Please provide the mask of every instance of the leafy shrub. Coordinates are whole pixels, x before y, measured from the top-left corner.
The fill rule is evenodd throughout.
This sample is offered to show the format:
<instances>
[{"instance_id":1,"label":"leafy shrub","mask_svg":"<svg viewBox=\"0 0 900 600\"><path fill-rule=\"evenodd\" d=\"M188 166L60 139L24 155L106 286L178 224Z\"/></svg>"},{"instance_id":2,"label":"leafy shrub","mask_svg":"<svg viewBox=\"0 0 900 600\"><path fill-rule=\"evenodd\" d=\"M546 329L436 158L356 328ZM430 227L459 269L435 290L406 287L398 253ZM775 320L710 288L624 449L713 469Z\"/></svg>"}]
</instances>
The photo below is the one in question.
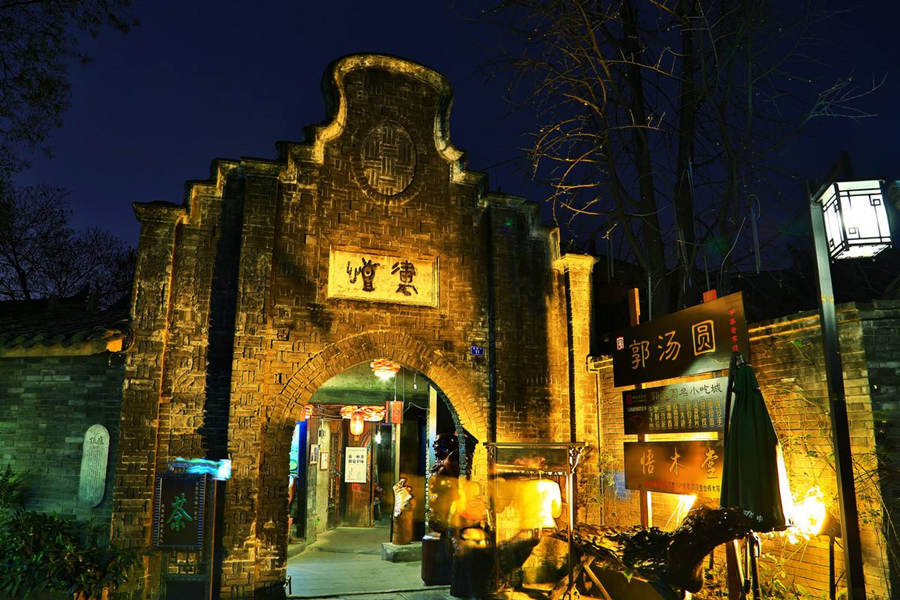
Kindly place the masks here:
<instances>
[{"instance_id":1,"label":"leafy shrub","mask_svg":"<svg viewBox=\"0 0 900 600\"><path fill-rule=\"evenodd\" d=\"M14 473L8 463L5 468L0 474L0 510L8 510L21 508L24 504L27 489L26 480L27 474Z\"/></svg>"},{"instance_id":2,"label":"leafy shrub","mask_svg":"<svg viewBox=\"0 0 900 600\"><path fill-rule=\"evenodd\" d=\"M4 512L0 518L0 597L26 598L45 591L64 591L70 594L80 594L85 598L100 598L105 587L113 591L124 581L131 566L136 562L137 555L134 551L105 546L100 528L92 525L32 511L17 510Z\"/></svg>"}]
</instances>

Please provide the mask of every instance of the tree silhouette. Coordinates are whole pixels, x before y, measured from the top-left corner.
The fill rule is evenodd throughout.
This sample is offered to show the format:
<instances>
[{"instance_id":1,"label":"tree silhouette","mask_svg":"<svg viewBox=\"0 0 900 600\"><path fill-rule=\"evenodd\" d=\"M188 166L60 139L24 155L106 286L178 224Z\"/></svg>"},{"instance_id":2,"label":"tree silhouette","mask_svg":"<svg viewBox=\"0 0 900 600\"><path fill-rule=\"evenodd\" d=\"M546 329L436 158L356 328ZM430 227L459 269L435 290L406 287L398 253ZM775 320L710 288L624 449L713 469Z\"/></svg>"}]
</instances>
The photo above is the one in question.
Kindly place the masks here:
<instances>
[{"instance_id":1,"label":"tree silhouette","mask_svg":"<svg viewBox=\"0 0 900 600\"><path fill-rule=\"evenodd\" d=\"M604 252L609 259L638 265L652 294L653 314L660 314L697 301L708 277L712 286L728 292L730 273L758 265L760 251L773 243L776 233L767 229L773 221L760 218L763 207L772 219L782 216L792 200L797 212L804 209L801 192L778 156L786 142L817 118L858 118L870 116L856 108L856 100L881 85L874 82L860 90L852 78L835 79L808 54L816 29L829 14L814 8L813 2L787 3L762 0L503 0L482 14L498 21L516 35L520 45L500 58L499 68L511 73L510 97L535 113L535 130L527 151L534 177L549 184L554 220L575 243Z\"/></svg>"}]
</instances>

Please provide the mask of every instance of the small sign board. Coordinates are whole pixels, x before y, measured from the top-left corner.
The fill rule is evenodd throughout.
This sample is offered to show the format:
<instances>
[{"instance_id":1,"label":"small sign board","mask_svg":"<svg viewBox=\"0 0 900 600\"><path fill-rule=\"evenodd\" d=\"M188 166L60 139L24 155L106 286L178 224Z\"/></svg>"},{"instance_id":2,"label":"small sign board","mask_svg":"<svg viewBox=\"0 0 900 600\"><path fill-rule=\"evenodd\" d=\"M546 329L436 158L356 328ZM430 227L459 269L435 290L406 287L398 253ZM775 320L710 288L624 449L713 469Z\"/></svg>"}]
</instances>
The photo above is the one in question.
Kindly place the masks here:
<instances>
[{"instance_id":1,"label":"small sign board","mask_svg":"<svg viewBox=\"0 0 900 600\"><path fill-rule=\"evenodd\" d=\"M614 334L613 363L614 385L619 387L707 372L728 368L733 351L738 351L749 358L749 338L743 309L742 294L739 292L658 318Z\"/></svg>"},{"instance_id":2,"label":"small sign board","mask_svg":"<svg viewBox=\"0 0 900 600\"><path fill-rule=\"evenodd\" d=\"M367 477L368 447L354 447L348 446L345 450L345 466L344 470L345 476L344 483L367 483Z\"/></svg>"},{"instance_id":3,"label":"small sign board","mask_svg":"<svg viewBox=\"0 0 900 600\"><path fill-rule=\"evenodd\" d=\"M484 356L485 351L484 347L476 344L472 344L470 348L470 354L473 356Z\"/></svg>"},{"instance_id":4,"label":"small sign board","mask_svg":"<svg viewBox=\"0 0 900 600\"><path fill-rule=\"evenodd\" d=\"M720 494L724 450L720 440L691 440L682 441L625 442L625 484L627 489L701 496L718 498Z\"/></svg>"},{"instance_id":5,"label":"small sign board","mask_svg":"<svg viewBox=\"0 0 900 600\"><path fill-rule=\"evenodd\" d=\"M403 401L388 401L386 404L385 416L384 421L391 424L403 424L403 413L404 405Z\"/></svg>"},{"instance_id":6,"label":"small sign board","mask_svg":"<svg viewBox=\"0 0 900 600\"><path fill-rule=\"evenodd\" d=\"M716 378L623 392L624 434L668 433L683 432L716 431L723 429L725 402L728 377Z\"/></svg>"},{"instance_id":7,"label":"small sign board","mask_svg":"<svg viewBox=\"0 0 900 600\"><path fill-rule=\"evenodd\" d=\"M332 248L329 254L329 266L327 292L328 298L341 298L434 307L438 306L438 260L434 256L430 258L410 255L390 255L378 252L347 250Z\"/></svg>"},{"instance_id":8,"label":"small sign board","mask_svg":"<svg viewBox=\"0 0 900 600\"><path fill-rule=\"evenodd\" d=\"M153 547L160 549L175 549L185 551L197 551L203 547L207 475L203 474L173 473L167 472L157 474L153 508Z\"/></svg>"},{"instance_id":9,"label":"small sign board","mask_svg":"<svg viewBox=\"0 0 900 600\"><path fill-rule=\"evenodd\" d=\"M85 434L80 469L78 495L80 501L88 506L94 507L102 503L105 492L110 436L108 431L102 424L94 424L88 428Z\"/></svg>"}]
</instances>

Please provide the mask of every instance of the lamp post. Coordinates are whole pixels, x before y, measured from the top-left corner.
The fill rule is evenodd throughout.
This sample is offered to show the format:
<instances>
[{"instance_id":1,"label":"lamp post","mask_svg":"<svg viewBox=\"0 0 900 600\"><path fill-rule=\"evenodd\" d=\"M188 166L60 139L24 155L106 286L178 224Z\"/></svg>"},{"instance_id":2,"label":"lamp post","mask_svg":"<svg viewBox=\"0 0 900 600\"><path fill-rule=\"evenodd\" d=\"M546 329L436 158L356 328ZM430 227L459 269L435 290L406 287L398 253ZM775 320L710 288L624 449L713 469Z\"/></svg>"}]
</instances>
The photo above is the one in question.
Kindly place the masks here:
<instances>
[{"instance_id":1,"label":"lamp post","mask_svg":"<svg viewBox=\"0 0 900 600\"><path fill-rule=\"evenodd\" d=\"M839 342L829 259L870 257L891 246L890 232L885 209L881 182L876 180L828 183L810 198L810 213L817 266L817 278L820 295L820 313L824 353L841 517L841 535L844 547L848 600L862 600L866 597L849 431Z\"/></svg>"}]
</instances>

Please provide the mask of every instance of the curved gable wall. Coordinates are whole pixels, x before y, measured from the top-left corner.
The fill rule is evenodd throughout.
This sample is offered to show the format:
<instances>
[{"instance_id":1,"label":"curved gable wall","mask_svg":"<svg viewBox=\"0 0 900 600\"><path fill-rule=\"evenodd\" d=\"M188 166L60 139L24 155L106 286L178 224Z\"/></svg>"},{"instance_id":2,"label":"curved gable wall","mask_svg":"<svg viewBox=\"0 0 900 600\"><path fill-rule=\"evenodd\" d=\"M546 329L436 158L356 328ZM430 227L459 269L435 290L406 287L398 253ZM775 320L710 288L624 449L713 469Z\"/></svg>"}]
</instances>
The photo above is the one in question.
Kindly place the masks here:
<instances>
[{"instance_id":1,"label":"curved gable wall","mask_svg":"<svg viewBox=\"0 0 900 600\"><path fill-rule=\"evenodd\" d=\"M467 170L448 136L450 88L443 76L411 62L370 54L337 60L326 79L331 113L327 124L310 129L307 144L279 143L280 160L214 161L212 181L190 183L185 207L160 204L135 206L142 226L133 310L136 348L128 358L123 399L122 453L118 467L113 535L141 546L149 540L152 479L175 456L231 457L234 473L225 490L223 592L245 595L284 576L285 488L290 427L320 382L356 363L386 357L426 373L447 394L464 427L480 439L547 439L569 418L549 406L561 390L545 376L553 359L547 345L554 297L547 236L535 230L533 209L519 200L485 193L485 176ZM354 298L337 297L329 287L329 258L336 250L437 264L436 301L428 306L369 300L357 284ZM147 591L158 589L159 553L152 554L145 571ZM476 478L486 476L483 448L475 458ZM486 357L472 357L470 344L485 346Z\"/></svg>"}]
</instances>

